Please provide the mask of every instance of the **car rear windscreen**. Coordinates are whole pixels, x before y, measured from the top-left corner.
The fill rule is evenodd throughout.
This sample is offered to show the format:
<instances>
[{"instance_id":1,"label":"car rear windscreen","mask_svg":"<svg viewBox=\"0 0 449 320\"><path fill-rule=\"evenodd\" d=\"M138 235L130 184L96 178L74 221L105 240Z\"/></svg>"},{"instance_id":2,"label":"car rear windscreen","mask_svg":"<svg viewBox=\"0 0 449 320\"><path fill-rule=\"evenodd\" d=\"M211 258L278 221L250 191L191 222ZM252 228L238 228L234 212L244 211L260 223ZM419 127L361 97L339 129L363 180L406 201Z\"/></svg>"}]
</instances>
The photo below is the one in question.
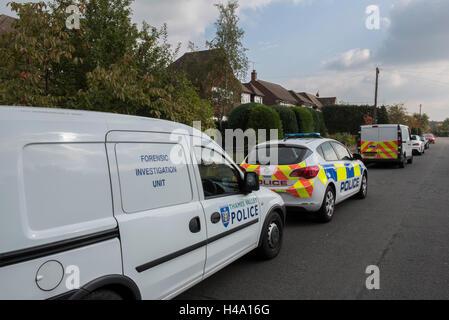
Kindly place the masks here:
<instances>
[{"instance_id":1,"label":"car rear windscreen","mask_svg":"<svg viewBox=\"0 0 449 320\"><path fill-rule=\"evenodd\" d=\"M309 150L305 148L293 146L279 145L272 145L268 146L262 146L254 149L249 153L247 162L248 164L265 165L290 165L297 164L301 162L305 159L308 154Z\"/></svg>"}]
</instances>

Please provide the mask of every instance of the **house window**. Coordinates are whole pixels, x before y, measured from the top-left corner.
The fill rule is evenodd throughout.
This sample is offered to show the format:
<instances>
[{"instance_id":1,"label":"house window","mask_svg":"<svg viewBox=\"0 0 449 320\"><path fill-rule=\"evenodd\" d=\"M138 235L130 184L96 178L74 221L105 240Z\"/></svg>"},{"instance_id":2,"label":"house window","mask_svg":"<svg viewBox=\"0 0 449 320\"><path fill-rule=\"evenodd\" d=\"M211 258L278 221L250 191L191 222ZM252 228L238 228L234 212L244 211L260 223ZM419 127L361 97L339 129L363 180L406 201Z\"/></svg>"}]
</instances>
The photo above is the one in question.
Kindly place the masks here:
<instances>
[{"instance_id":1,"label":"house window","mask_svg":"<svg viewBox=\"0 0 449 320\"><path fill-rule=\"evenodd\" d=\"M255 96L254 98L254 102L257 103L258 103L262 104L263 102L263 101L262 97L258 96Z\"/></svg>"},{"instance_id":2,"label":"house window","mask_svg":"<svg viewBox=\"0 0 449 320\"><path fill-rule=\"evenodd\" d=\"M252 102L251 101L251 97L250 94L244 93L242 93L241 99L241 103L243 104Z\"/></svg>"}]
</instances>

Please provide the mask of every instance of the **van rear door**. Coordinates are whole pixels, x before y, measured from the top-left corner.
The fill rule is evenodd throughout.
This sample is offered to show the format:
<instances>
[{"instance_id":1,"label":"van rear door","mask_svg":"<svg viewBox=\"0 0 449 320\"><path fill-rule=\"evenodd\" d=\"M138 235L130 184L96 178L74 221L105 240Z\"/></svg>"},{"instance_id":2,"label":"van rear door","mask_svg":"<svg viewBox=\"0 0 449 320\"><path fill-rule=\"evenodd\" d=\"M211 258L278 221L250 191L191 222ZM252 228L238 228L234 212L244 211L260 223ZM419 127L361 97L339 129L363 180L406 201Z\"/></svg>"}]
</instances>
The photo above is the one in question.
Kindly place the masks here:
<instances>
[{"instance_id":1,"label":"van rear door","mask_svg":"<svg viewBox=\"0 0 449 320\"><path fill-rule=\"evenodd\" d=\"M390 125L388 126L379 126L378 154L378 159L398 159L398 127Z\"/></svg>"},{"instance_id":2,"label":"van rear door","mask_svg":"<svg viewBox=\"0 0 449 320\"><path fill-rule=\"evenodd\" d=\"M379 134L379 130L378 126L365 126L361 128L361 154L363 159L378 159L378 148Z\"/></svg>"}]
</instances>

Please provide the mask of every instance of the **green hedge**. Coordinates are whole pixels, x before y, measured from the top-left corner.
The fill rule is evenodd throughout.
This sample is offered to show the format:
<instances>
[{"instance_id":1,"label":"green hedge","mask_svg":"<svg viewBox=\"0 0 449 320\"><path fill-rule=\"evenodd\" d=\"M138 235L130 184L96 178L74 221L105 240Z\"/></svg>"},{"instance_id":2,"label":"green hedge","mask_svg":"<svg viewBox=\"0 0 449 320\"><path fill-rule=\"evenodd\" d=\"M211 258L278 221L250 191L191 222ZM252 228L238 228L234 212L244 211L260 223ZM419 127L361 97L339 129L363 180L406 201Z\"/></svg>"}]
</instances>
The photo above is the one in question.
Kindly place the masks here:
<instances>
[{"instance_id":1,"label":"green hedge","mask_svg":"<svg viewBox=\"0 0 449 320\"><path fill-rule=\"evenodd\" d=\"M318 112L319 119L320 123L320 132L321 136L326 137L328 136L328 130L325 123L324 117L322 112Z\"/></svg>"},{"instance_id":2,"label":"green hedge","mask_svg":"<svg viewBox=\"0 0 449 320\"><path fill-rule=\"evenodd\" d=\"M267 129L265 130L274 129L278 129L278 137L281 138L283 137L283 129L281 120L278 114L275 110L264 105L259 105L251 108L251 109L247 126L249 128L255 129L256 131L260 129ZM266 137L268 139L270 134L268 130Z\"/></svg>"},{"instance_id":3,"label":"green hedge","mask_svg":"<svg viewBox=\"0 0 449 320\"><path fill-rule=\"evenodd\" d=\"M309 133L314 132L314 123L312 113L304 107L291 107L295 114L296 115L299 132L300 133Z\"/></svg>"},{"instance_id":4,"label":"green hedge","mask_svg":"<svg viewBox=\"0 0 449 320\"><path fill-rule=\"evenodd\" d=\"M360 126L365 124L364 116L367 115L373 117L374 109L372 106L364 105L360 106L356 105L334 105L323 107L323 114L325 122L330 134L346 132L353 134L357 134L360 130ZM389 124L388 113L385 106L377 108L377 122L380 124Z\"/></svg>"},{"instance_id":5,"label":"green hedge","mask_svg":"<svg viewBox=\"0 0 449 320\"><path fill-rule=\"evenodd\" d=\"M255 103L247 103L234 108L230 113L228 119L228 127L232 129L236 129L241 128L244 132L248 127L249 116L252 109L253 108L257 106L261 106L261 104Z\"/></svg>"},{"instance_id":6,"label":"green hedge","mask_svg":"<svg viewBox=\"0 0 449 320\"><path fill-rule=\"evenodd\" d=\"M298 133L299 130L295 112L290 107L278 105L271 106L271 108L277 112L279 116L282 123L283 131L285 133Z\"/></svg>"},{"instance_id":7,"label":"green hedge","mask_svg":"<svg viewBox=\"0 0 449 320\"><path fill-rule=\"evenodd\" d=\"M366 105L364 106L342 105L335 105L331 106L324 106L322 111L326 126L330 134L333 134L341 132L348 132L352 134L356 134L360 131L360 126L365 123L364 118L365 115L369 115L372 116L373 112L372 107Z\"/></svg>"}]
</instances>

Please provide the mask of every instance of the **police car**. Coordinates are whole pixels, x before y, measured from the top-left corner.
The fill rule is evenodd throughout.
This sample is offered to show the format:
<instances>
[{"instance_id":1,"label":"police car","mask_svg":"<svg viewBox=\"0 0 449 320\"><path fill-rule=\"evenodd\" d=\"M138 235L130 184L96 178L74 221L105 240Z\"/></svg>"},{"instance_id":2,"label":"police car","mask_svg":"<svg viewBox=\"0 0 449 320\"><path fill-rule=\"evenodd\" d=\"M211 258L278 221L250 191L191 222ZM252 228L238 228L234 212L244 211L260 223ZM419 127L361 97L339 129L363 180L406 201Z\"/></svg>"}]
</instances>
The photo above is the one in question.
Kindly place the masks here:
<instances>
[{"instance_id":1,"label":"police car","mask_svg":"<svg viewBox=\"0 0 449 320\"><path fill-rule=\"evenodd\" d=\"M273 259L281 249L285 216L284 203L279 195L260 187L256 173L243 174L229 156L210 138L193 128L177 123L156 119L71 110L0 106L0 299L171 299L251 251L256 250L262 258Z\"/></svg>"},{"instance_id":2,"label":"police car","mask_svg":"<svg viewBox=\"0 0 449 320\"><path fill-rule=\"evenodd\" d=\"M241 166L246 172L256 172L259 176L261 185L281 194L287 207L301 208L311 212L316 212L321 222L327 222L331 220L334 214L335 205L353 196L364 199L367 195L368 185L368 173L358 154L353 155L345 146L334 140L322 138L318 132L310 134L291 134L279 141L271 141L257 145L249 154Z\"/></svg>"}]
</instances>

